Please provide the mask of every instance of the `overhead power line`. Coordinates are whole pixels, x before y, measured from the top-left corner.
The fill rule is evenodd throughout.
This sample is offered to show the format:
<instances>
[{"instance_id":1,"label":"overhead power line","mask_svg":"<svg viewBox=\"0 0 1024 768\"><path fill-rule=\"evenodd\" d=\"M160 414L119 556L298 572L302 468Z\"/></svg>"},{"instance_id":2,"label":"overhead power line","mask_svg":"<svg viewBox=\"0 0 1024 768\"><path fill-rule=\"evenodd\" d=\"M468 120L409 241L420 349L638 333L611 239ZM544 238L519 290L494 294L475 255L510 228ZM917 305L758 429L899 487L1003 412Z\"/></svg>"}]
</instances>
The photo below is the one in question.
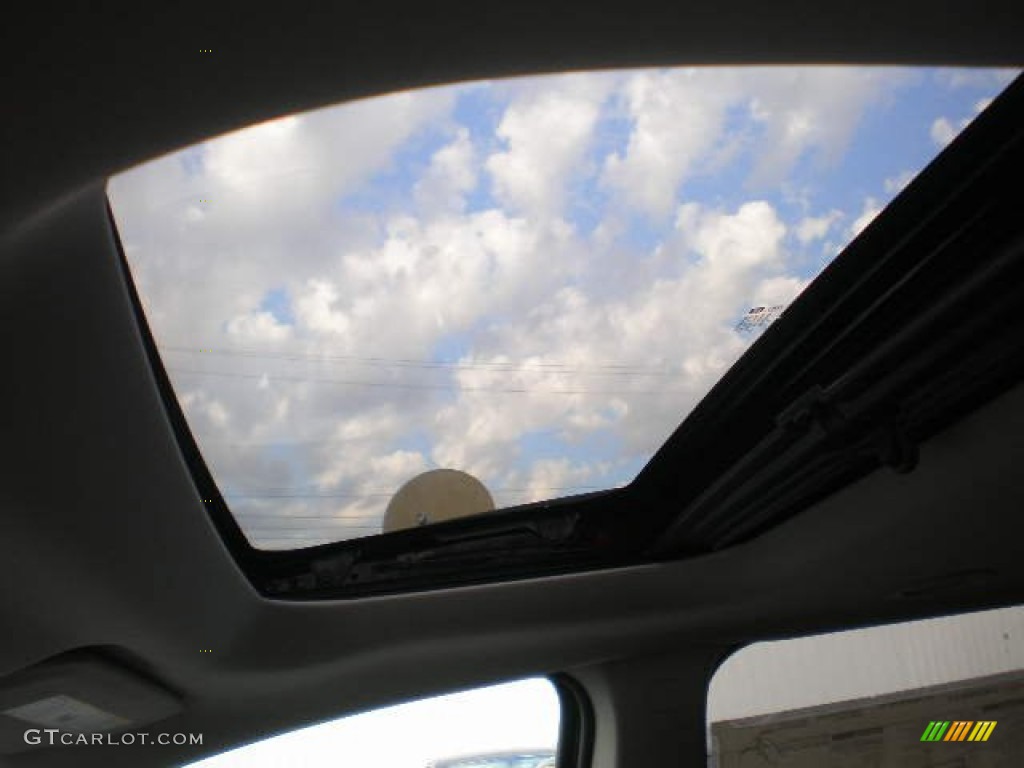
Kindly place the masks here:
<instances>
[{"instance_id":1,"label":"overhead power line","mask_svg":"<svg viewBox=\"0 0 1024 768\"><path fill-rule=\"evenodd\" d=\"M366 435L358 437L343 437L308 439L280 439L268 438L257 440L237 440L226 438L218 438L199 435L198 439L201 445L223 445L237 447L279 447L329 445L348 445L361 443L368 439L372 439L373 435ZM530 430L530 436L535 437L560 434L567 431L568 427L554 427L540 430Z\"/></svg>"},{"instance_id":2,"label":"overhead power line","mask_svg":"<svg viewBox=\"0 0 1024 768\"><path fill-rule=\"evenodd\" d=\"M321 383L355 387L403 389L407 390L434 391L483 392L501 394L546 394L569 395L656 395L674 393L685 393L682 389L643 390L639 389L547 389L532 387L469 386L455 384L428 384L404 382L356 380L295 376L264 373L251 373L199 370L167 366L167 370L180 375L188 375L235 379L287 381L299 383Z\"/></svg>"},{"instance_id":3,"label":"overhead power line","mask_svg":"<svg viewBox=\"0 0 1024 768\"><path fill-rule=\"evenodd\" d=\"M500 372L519 371L578 373L593 375L660 376L672 376L677 374L677 370L665 365L646 365L635 363L603 363L583 364L554 361L490 361L436 360L422 359L292 352L280 353L241 347L197 347L178 345L158 345L161 351L197 355L295 361L354 364L381 367L457 370L476 370Z\"/></svg>"},{"instance_id":4,"label":"overhead power line","mask_svg":"<svg viewBox=\"0 0 1024 768\"><path fill-rule=\"evenodd\" d=\"M235 492L224 492L222 495L225 500L280 499L346 499L359 500L389 498L394 495L394 491L371 491L360 493L333 492L329 491L319 492L298 488L281 487L281 488L265 488L246 490ZM575 486L524 488L498 488L492 490L492 494L548 494L584 492L603 489L608 486L588 485Z\"/></svg>"}]
</instances>

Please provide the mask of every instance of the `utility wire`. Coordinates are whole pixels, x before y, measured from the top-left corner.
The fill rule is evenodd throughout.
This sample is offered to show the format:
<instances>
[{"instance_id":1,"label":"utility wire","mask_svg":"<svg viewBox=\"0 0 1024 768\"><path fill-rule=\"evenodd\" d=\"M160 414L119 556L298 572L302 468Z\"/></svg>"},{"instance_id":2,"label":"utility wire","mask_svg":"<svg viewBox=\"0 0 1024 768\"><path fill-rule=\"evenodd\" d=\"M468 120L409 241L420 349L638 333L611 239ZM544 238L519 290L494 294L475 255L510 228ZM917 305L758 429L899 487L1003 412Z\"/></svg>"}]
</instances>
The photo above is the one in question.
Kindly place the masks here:
<instances>
[{"instance_id":1,"label":"utility wire","mask_svg":"<svg viewBox=\"0 0 1024 768\"><path fill-rule=\"evenodd\" d=\"M270 446L279 447L320 445L346 445L357 444L371 438L371 434L360 438L326 438L302 440L279 440L271 438L243 441L229 439L200 436L198 439L201 445L213 444L237 447L266 447ZM530 435L535 436L555 435L567 431L563 428L549 428L541 430L531 430Z\"/></svg>"},{"instance_id":2,"label":"utility wire","mask_svg":"<svg viewBox=\"0 0 1024 768\"><path fill-rule=\"evenodd\" d=\"M377 367L384 366L391 367L437 369L508 371L572 372L596 375L623 375L672 376L678 372L668 367L621 363L598 363L586 365L556 361L518 362L498 362L416 359L304 353L275 353L240 347L216 347L204 348L176 345L160 345L160 351L218 356L297 361L352 363Z\"/></svg>"},{"instance_id":3,"label":"utility wire","mask_svg":"<svg viewBox=\"0 0 1024 768\"><path fill-rule=\"evenodd\" d=\"M240 490L236 492L226 491L222 493L224 498L260 498L275 497L280 494L290 497L309 498L361 498L389 497L393 495L395 491L377 490L367 491L360 493L350 493L327 491L320 492L309 486L281 486L279 487L265 487ZM576 486L500 488L491 489L492 494L509 493L525 493L540 492L544 493L599 489L604 486L586 485L574 485Z\"/></svg>"},{"instance_id":4,"label":"utility wire","mask_svg":"<svg viewBox=\"0 0 1024 768\"><path fill-rule=\"evenodd\" d=\"M683 389L644 390L630 389L605 390L601 389L543 389L524 387L505 387L463 386L456 384L425 384L401 382L354 380L290 376L265 373L248 373L217 371L206 371L167 366L167 370L179 375L188 375L238 379L287 381L301 383L323 383L357 387L441 391L480 392L511 394L601 395L655 395L673 393L684 393Z\"/></svg>"}]
</instances>

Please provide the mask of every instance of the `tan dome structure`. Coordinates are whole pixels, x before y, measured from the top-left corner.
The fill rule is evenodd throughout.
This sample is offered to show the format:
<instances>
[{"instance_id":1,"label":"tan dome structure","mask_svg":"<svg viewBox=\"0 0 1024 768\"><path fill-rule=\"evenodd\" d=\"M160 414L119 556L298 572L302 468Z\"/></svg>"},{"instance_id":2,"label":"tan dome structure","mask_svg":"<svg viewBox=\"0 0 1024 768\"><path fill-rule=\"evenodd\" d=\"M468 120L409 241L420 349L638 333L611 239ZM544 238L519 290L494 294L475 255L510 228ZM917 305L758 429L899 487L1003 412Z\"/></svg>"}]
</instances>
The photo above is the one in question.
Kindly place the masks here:
<instances>
[{"instance_id":1,"label":"tan dome structure","mask_svg":"<svg viewBox=\"0 0 1024 768\"><path fill-rule=\"evenodd\" d=\"M384 515L383 532L391 532L487 512L494 509L494 501L489 491L478 479L467 473L453 469L434 469L418 475L403 485L391 499Z\"/></svg>"}]
</instances>

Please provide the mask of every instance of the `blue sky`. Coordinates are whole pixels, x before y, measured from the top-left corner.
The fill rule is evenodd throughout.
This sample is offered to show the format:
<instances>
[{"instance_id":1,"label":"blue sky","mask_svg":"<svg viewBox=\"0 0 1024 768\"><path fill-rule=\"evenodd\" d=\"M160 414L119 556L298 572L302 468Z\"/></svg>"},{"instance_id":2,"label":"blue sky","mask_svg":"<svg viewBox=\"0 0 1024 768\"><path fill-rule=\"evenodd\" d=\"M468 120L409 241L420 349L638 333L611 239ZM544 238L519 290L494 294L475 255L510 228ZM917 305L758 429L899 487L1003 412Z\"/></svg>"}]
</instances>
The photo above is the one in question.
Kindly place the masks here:
<instances>
[{"instance_id":1,"label":"blue sky","mask_svg":"<svg viewBox=\"0 0 1024 768\"><path fill-rule=\"evenodd\" d=\"M109 190L117 223L155 335L193 432L243 528L258 547L292 547L376 532L387 499L401 484L426 468L453 467L475 474L503 506L627 483L753 338L734 327L749 306L788 303L1011 78L1011 72L832 67L628 71L562 75L463 85L386 96L265 123L156 160L112 179Z\"/></svg>"}]
</instances>

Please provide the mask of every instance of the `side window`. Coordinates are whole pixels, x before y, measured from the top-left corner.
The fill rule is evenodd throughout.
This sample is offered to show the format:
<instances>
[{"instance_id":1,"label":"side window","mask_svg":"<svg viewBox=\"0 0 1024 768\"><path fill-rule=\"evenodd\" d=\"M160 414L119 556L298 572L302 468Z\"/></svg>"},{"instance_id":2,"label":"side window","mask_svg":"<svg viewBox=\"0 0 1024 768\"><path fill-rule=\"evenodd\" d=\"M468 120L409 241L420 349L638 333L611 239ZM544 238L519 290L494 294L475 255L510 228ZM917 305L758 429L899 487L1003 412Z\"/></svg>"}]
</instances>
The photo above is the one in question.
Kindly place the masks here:
<instances>
[{"instance_id":1,"label":"side window","mask_svg":"<svg viewBox=\"0 0 1024 768\"><path fill-rule=\"evenodd\" d=\"M554 768L560 723L560 700L553 683L540 677L425 699L353 715L277 736L190 764L187 768L253 768L259 766L303 766L307 768L353 766L360 768Z\"/></svg>"},{"instance_id":2,"label":"side window","mask_svg":"<svg viewBox=\"0 0 1024 768\"><path fill-rule=\"evenodd\" d=\"M707 712L709 764L718 768L802 768L809 765L818 768L904 768L908 766L1018 766L1024 751L1024 606L1020 607L749 645L723 662L710 683Z\"/></svg>"}]
</instances>

